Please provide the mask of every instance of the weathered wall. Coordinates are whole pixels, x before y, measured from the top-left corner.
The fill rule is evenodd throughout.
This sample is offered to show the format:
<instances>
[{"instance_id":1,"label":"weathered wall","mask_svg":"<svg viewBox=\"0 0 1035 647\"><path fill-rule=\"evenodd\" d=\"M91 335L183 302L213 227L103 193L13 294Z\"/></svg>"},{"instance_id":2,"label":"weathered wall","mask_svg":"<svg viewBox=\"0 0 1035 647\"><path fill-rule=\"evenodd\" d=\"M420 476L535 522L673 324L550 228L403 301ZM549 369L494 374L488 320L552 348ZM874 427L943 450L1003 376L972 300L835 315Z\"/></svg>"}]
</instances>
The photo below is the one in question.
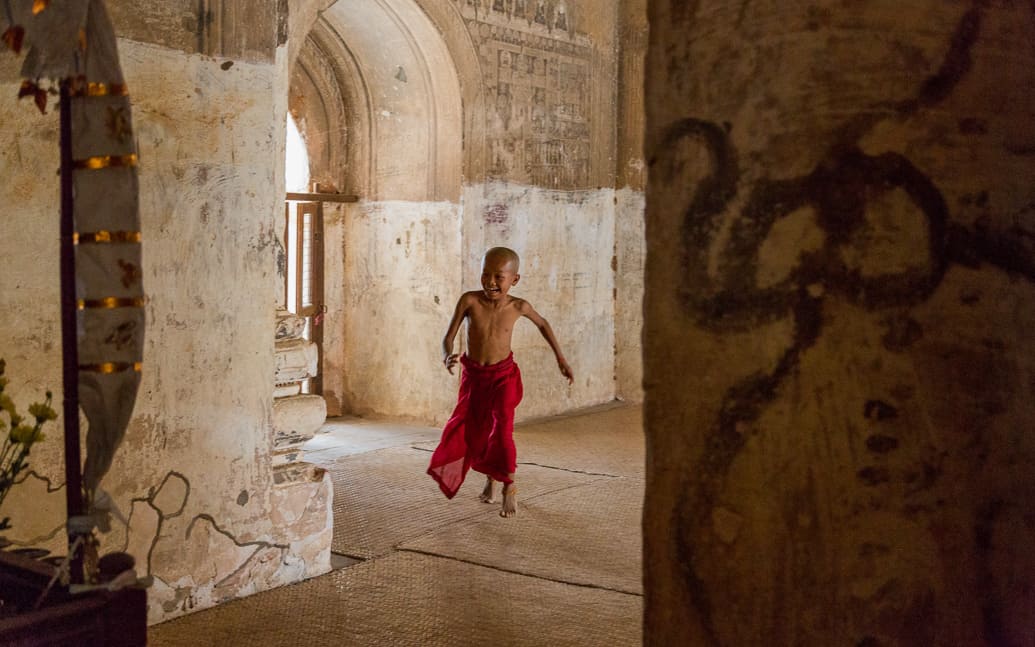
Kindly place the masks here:
<instances>
[{"instance_id":1,"label":"weathered wall","mask_svg":"<svg viewBox=\"0 0 1035 647\"><path fill-rule=\"evenodd\" d=\"M504 2L471 2L452 0L465 23L481 76L479 80L485 96L484 114L475 115L485 132L484 165L467 169L467 177L505 180L550 189L580 189L613 185L615 49L616 8L609 3L544 2L511 4Z\"/></svg>"},{"instance_id":2,"label":"weathered wall","mask_svg":"<svg viewBox=\"0 0 1035 647\"><path fill-rule=\"evenodd\" d=\"M344 300L347 314L339 331L346 343L342 364L344 375L343 409L362 414L372 413L432 421L435 415L449 414L448 401L456 395L447 384L448 375L440 364L442 331L452 315L453 297L459 286L460 216L454 203L384 201L348 206L344 222Z\"/></svg>"},{"instance_id":3,"label":"weathered wall","mask_svg":"<svg viewBox=\"0 0 1035 647\"><path fill-rule=\"evenodd\" d=\"M646 643L658 645L1033 645L1035 565L1027 548L1035 542L1033 398L1035 279L1031 242L1035 199L1035 86L1032 69L1035 18L1028 4L969 2L745 2L653 2L647 77L648 154L646 340L648 475L645 517Z\"/></svg>"},{"instance_id":4,"label":"weathered wall","mask_svg":"<svg viewBox=\"0 0 1035 647\"><path fill-rule=\"evenodd\" d=\"M106 3L117 32L123 38L155 44L187 53L196 53L240 61L273 63L276 57L275 45L284 45L288 32L288 0L145 0L140 2L114 1Z\"/></svg>"},{"instance_id":5,"label":"weathered wall","mask_svg":"<svg viewBox=\"0 0 1035 647\"><path fill-rule=\"evenodd\" d=\"M156 578L149 594L152 622L329 570L330 484L322 473L312 470L275 476L270 457L272 442L273 311L278 287L275 268L276 228L282 210L284 118L287 100L286 52L269 38L259 62L215 58L127 40L119 41L124 68L133 101L135 134L140 150L141 208L148 321L142 387L126 440L103 484L129 519L129 530L118 524L103 540L103 549L126 549L137 558L139 572ZM38 116L29 104L16 104L18 60L5 56L0 87L0 163L5 179L0 195L6 203L20 205L5 216L5 236L0 244L4 280L0 324L12 376L61 391L56 255L57 245L56 115ZM57 425L31 461L35 472L5 503L5 512L15 519L9 539L63 551L64 494L59 434Z\"/></svg>"},{"instance_id":6,"label":"weathered wall","mask_svg":"<svg viewBox=\"0 0 1035 647\"><path fill-rule=\"evenodd\" d=\"M344 378L342 404L345 411L436 421L450 413L458 384L441 366L441 339L461 291L479 286L481 253L497 243L511 245L522 254L521 281L512 294L529 300L551 323L572 366L578 366L578 382L570 389L559 374L553 354L532 324L519 324L514 339L514 352L526 377L525 398L518 417L536 417L614 399L614 275L610 251L615 246L614 191L547 191L497 182L466 188L462 209L452 203L390 201L366 202L346 208L342 228L345 315L339 332L345 347L341 362Z\"/></svg>"},{"instance_id":7,"label":"weathered wall","mask_svg":"<svg viewBox=\"0 0 1035 647\"><path fill-rule=\"evenodd\" d=\"M470 183L464 191L464 278L467 288L477 287L482 253L493 245L509 245L523 255L522 280L513 293L528 299L552 324L578 380L570 389L560 377L552 353L532 326L519 327L514 340L515 354L525 377L525 398L518 415L532 418L614 399L631 382L638 382L638 361L628 361L639 352L638 316L625 316L638 300L636 257L639 246L628 235L636 226L636 198L615 191L618 49L616 41L621 15L617 4L589 2L546 3L456 2L473 43L484 89L484 166L467 169L466 176L485 180Z\"/></svg>"}]
</instances>

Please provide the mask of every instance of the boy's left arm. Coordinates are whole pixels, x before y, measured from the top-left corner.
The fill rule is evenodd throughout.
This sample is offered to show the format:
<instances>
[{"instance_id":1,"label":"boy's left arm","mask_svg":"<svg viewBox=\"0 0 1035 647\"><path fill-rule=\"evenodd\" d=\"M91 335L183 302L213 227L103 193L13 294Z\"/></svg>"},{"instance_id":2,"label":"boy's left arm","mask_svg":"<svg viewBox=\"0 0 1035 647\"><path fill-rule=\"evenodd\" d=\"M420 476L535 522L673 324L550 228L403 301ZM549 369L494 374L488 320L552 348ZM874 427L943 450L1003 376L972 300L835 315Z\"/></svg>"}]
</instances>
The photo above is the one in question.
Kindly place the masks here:
<instances>
[{"instance_id":1,"label":"boy's left arm","mask_svg":"<svg viewBox=\"0 0 1035 647\"><path fill-rule=\"evenodd\" d=\"M553 351L558 362L558 366L563 376L567 378L569 384L573 383L574 377L573 373L564 356L557 340L548 321L540 315L527 301L521 300L519 307L521 315L531 320L536 326Z\"/></svg>"}]
</instances>

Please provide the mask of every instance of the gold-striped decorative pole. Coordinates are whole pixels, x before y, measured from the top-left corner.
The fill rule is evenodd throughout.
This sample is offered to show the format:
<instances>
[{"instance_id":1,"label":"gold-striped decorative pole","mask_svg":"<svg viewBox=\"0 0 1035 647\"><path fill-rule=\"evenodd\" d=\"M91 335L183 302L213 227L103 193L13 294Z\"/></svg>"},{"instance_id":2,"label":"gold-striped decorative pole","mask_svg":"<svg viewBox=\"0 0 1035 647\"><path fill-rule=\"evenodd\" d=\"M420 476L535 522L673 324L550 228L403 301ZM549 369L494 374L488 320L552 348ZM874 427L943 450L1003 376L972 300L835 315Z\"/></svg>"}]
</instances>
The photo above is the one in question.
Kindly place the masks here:
<instances>
[{"instance_id":1,"label":"gold-striped decorative pole","mask_svg":"<svg viewBox=\"0 0 1035 647\"><path fill-rule=\"evenodd\" d=\"M19 54L24 40L30 48L22 67L18 97L32 97L40 112L46 114L52 87L59 87L60 211L60 283L65 479L71 584L80 584L93 577L97 546L94 529L103 523L106 510L94 506L102 492L100 485L128 428L141 377L145 320L136 148L133 132L128 88L119 62L117 40L103 0L77 0L51 4L50 0L0 0L8 26L1 36L2 45ZM80 427L80 411L90 425Z\"/></svg>"},{"instance_id":2,"label":"gold-striped decorative pole","mask_svg":"<svg viewBox=\"0 0 1035 647\"><path fill-rule=\"evenodd\" d=\"M50 6L49 0L0 0L3 7L18 6L18 22L3 33L3 43L18 53L23 36L31 48L22 68L23 83L18 96L32 96L39 111L46 113L50 86L59 86L60 178L60 274L63 370L63 412L67 516L72 584L91 578L98 542L92 533L106 511L93 508L104 477L125 434L140 383L145 321L137 172L138 157L133 134L129 93L118 59L117 40L103 0L77 0ZM80 427L80 410L90 426Z\"/></svg>"}]
</instances>

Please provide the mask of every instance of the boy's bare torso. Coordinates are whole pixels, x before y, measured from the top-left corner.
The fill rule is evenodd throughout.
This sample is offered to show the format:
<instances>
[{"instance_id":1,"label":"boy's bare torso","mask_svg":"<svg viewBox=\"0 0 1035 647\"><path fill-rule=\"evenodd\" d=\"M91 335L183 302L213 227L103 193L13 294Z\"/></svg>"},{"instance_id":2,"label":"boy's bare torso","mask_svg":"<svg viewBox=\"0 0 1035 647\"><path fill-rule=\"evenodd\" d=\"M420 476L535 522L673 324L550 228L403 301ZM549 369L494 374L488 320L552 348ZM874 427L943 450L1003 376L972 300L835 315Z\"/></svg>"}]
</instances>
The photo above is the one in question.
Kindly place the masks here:
<instances>
[{"instance_id":1,"label":"boy's bare torso","mask_svg":"<svg viewBox=\"0 0 1035 647\"><path fill-rule=\"evenodd\" d=\"M451 374L459 356L453 353L453 343L462 321L467 321L467 355L469 359L484 366L497 363L507 358L511 351L512 334L516 321L523 317L528 319L536 326L555 354L561 373L572 383L573 375L548 322L526 301L508 294L510 288L517 284L520 278L518 271L519 259L513 251L505 248L492 248L483 258L481 279L482 289L464 293L458 302L442 344L444 365Z\"/></svg>"},{"instance_id":2,"label":"boy's bare torso","mask_svg":"<svg viewBox=\"0 0 1035 647\"><path fill-rule=\"evenodd\" d=\"M489 365L497 363L507 358L511 352L512 334L516 323L523 315L525 303L522 299L508 296L498 302L486 298L482 291L466 292L462 299L466 302L467 346L466 353L470 359L481 365Z\"/></svg>"}]
</instances>

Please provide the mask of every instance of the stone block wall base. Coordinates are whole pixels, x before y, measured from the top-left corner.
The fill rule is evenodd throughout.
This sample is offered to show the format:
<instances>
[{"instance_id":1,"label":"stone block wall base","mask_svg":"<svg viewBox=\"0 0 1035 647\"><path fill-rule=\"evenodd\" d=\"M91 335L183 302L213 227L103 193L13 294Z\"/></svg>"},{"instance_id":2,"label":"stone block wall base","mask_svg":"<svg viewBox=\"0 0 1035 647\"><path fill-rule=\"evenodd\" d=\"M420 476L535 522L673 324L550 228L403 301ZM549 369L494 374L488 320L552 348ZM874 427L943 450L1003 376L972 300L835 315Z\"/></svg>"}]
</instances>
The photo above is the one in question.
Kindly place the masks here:
<instances>
[{"instance_id":1,"label":"stone block wall base","mask_svg":"<svg viewBox=\"0 0 1035 647\"><path fill-rule=\"evenodd\" d=\"M326 404L322 396L316 395L299 395L290 397L275 399L273 407L274 444L276 449L283 449L289 446L302 443L314 436L326 419Z\"/></svg>"},{"instance_id":2,"label":"stone block wall base","mask_svg":"<svg viewBox=\"0 0 1035 647\"><path fill-rule=\"evenodd\" d=\"M271 521L278 530L282 542L288 545L290 559L284 561L294 565L293 579L307 579L330 571L330 553L333 534L333 485L329 474L321 468L305 463L296 463L284 469L275 469L275 483L271 500Z\"/></svg>"}]
</instances>

